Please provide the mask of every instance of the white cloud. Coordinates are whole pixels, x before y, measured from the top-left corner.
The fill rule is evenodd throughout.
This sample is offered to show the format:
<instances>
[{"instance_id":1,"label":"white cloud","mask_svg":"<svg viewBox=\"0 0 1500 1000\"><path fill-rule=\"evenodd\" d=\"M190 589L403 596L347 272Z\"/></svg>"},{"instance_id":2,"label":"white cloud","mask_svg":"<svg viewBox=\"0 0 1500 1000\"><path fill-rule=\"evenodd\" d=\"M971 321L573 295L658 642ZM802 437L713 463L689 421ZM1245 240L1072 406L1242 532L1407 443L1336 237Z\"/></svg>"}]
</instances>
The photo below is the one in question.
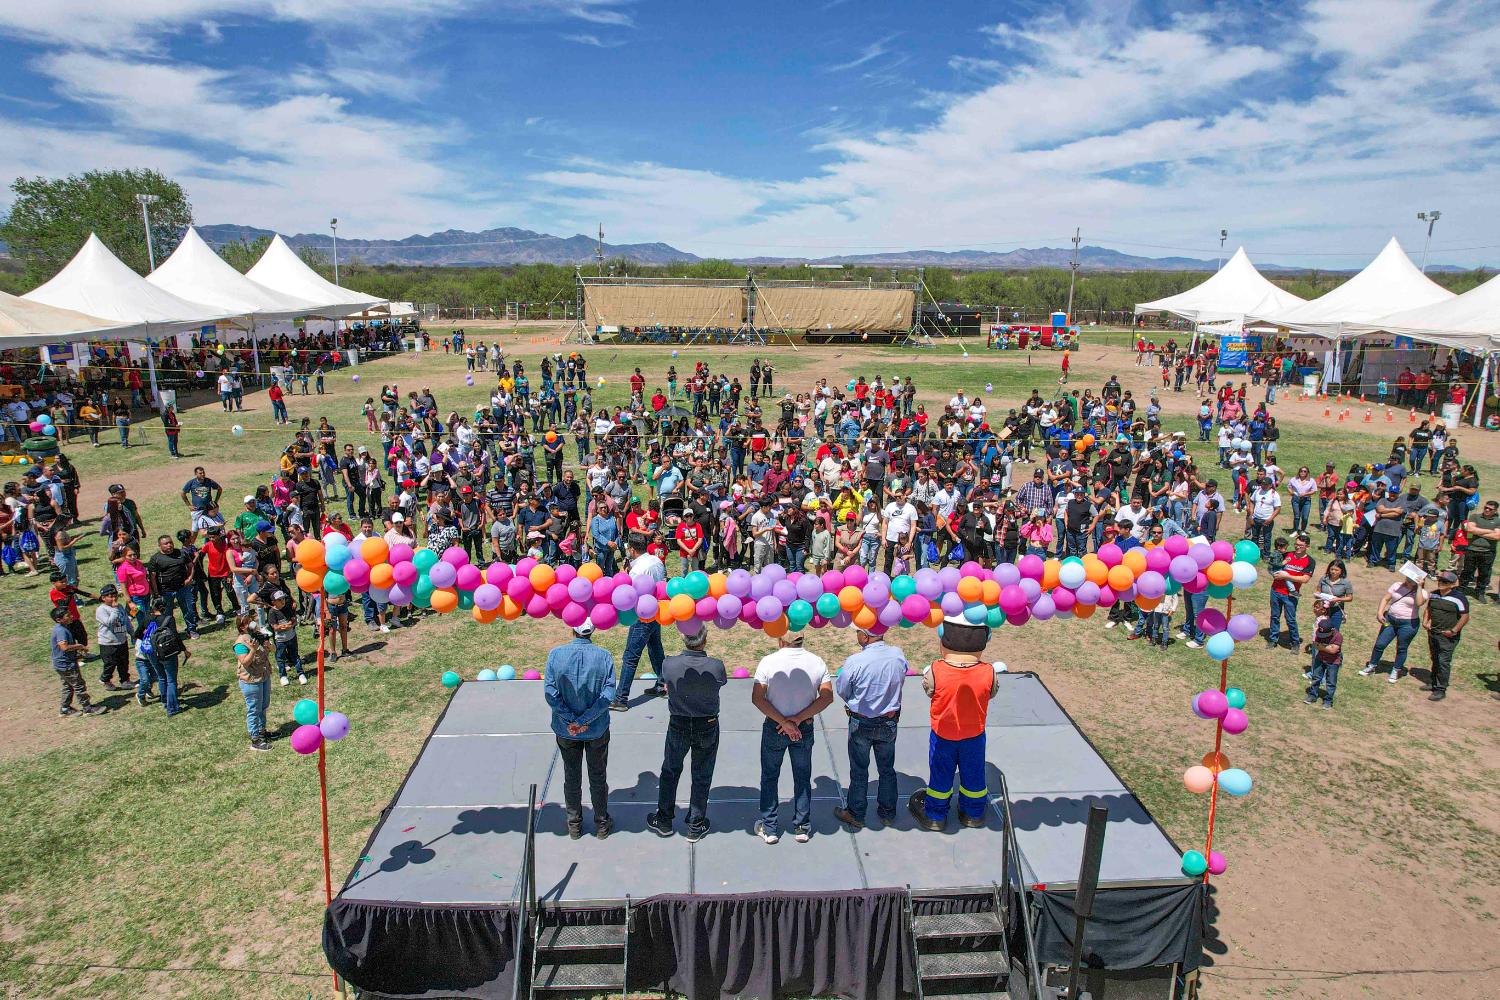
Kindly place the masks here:
<instances>
[{"instance_id":1,"label":"white cloud","mask_svg":"<svg viewBox=\"0 0 1500 1000\"><path fill-rule=\"evenodd\" d=\"M625 45L625 41L615 39L603 40L593 33L582 33L580 34L565 34L558 36L564 40L578 44L604 49L615 48Z\"/></svg>"},{"instance_id":2,"label":"white cloud","mask_svg":"<svg viewBox=\"0 0 1500 1000\"><path fill-rule=\"evenodd\" d=\"M828 72L841 72L857 68L873 61L890 52L889 44L898 36L894 35L889 35L862 48L853 58L846 61L830 65L824 68Z\"/></svg>"}]
</instances>

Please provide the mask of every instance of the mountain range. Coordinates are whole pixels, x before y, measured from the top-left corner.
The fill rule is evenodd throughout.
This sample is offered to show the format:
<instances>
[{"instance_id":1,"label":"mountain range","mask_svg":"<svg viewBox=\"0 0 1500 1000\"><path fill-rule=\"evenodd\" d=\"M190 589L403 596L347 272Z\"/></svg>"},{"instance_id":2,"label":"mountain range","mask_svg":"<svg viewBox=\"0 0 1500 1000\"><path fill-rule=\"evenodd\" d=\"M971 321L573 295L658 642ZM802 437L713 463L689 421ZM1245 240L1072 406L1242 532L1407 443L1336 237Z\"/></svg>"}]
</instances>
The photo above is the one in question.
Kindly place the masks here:
<instances>
[{"instance_id":1,"label":"mountain range","mask_svg":"<svg viewBox=\"0 0 1500 1000\"><path fill-rule=\"evenodd\" d=\"M450 230L396 240L375 240L339 237L338 246L340 259L374 265L481 267L541 263L567 266L594 262L599 247L595 238L580 233L567 238L508 227L479 231ZM744 265L772 266L805 264L911 268L917 266L935 266L963 270L1023 270L1046 267L1067 268L1073 255L1069 248L1038 247L1005 251L959 250L955 251L915 250L812 258L760 256L735 260ZM1137 271L1214 271L1221 263L1215 259L1139 256L1088 244L1079 249L1079 270L1102 272ZM661 242L602 245L606 259L624 258L646 265L696 262L703 258ZM272 230L233 224L200 225L199 231L212 246L273 236ZM333 240L326 234L299 234L283 237L294 249L313 248L328 254ZM1258 269L1268 272L1308 271L1307 265L1286 265L1257 261ZM1431 271L1462 271L1466 268L1432 263Z\"/></svg>"}]
</instances>

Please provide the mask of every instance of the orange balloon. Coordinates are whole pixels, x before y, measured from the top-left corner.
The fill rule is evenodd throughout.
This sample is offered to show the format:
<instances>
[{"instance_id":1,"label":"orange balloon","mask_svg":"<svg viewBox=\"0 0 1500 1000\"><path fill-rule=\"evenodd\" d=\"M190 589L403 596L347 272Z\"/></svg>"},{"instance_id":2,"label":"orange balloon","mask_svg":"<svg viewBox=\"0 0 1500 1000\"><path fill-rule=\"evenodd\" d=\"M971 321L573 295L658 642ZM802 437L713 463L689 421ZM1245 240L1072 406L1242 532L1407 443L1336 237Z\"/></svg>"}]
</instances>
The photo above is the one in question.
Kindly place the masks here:
<instances>
[{"instance_id":1,"label":"orange balloon","mask_svg":"<svg viewBox=\"0 0 1500 1000\"><path fill-rule=\"evenodd\" d=\"M860 588L850 585L841 589L838 594L838 602L841 609L851 614L857 611L863 604L863 596Z\"/></svg>"},{"instance_id":2,"label":"orange balloon","mask_svg":"<svg viewBox=\"0 0 1500 1000\"><path fill-rule=\"evenodd\" d=\"M935 628L942 623L945 616L941 608L935 606L930 610L924 623L930 628Z\"/></svg>"},{"instance_id":3,"label":"orange balloon","mask_svg":"<svg viewBox=\"0 0 1500 1000\"><path fill-rule=\"evenodd\" d=\"M979 602L983 595L982 581L975 577L965 576L960 579L957 586L957 595L967 604Z\"/></svg>"},{"instance_id":4,"label":"orange balloon","mask_svg":"<svg viewBox=\"0 0 1500 1000\"><path fill-rule=\"evenodd\" d=\"M299 589L309 594L318 592L322 586L324 575L322 570L303 568L296 573L296 582Z\"/></svg>"},{"instance_id":5,"label":"orange balloon","mask_svg":"<svg viewBox=\"0 0 1500 1000\"><path fill-rule=\"evenodd\" d=\"M322 542L312 538L306 538L296 545L296 561L302 566L309 569L326 569L325 558L325 547Z\"/></svg>"},{"instance_id":6,"label":"orange balloon","mask_svg":"<svg viewBox=\"0 0 1500 1000\"><path fill-rule=\"evenodd\" d=\"M370 586L383 589L388 588L394 583L393 576L393 568L388 562L372 565L370 573Z\"/></svg>"},{"instance_id":7,"label":"orange balloon","mask_svg":"<svg viewBox=\"0 0 1500 1000\"><path fill-rule=\"evenodd\" d=\"M579 567L578 575L592 583L603 577L603 569L596 563L591 561L585 563Z\"/></svg>"},{"instance_id":8,"label":"orange balloon","mask_svg":"<svg viewBox=\"0 0 1500 1000\"><path fill-rule=\"evenodd\" d=\"M1047 559L1044 563L1044 570L1041 585L1042 591L1050 591L1059 585L1060 560L1054 559Z\"/></svg>"},{"instance_id":9,"label":"orange balloon","mask_svg":"<svg viewBox=\"0 0 1500 1000\"><path fill-rule=\"evenodd\" d=\"M531 569L528 576L533 589L538 593L544 593L556 580L556 573L552 566L545 564L538 564Z\"/></svg>"},{"instance_id":10,"label":"orange balloon","mask_svg":"<svg viewBox=\"0 0 1500 1000\"><path fill-rule=\"evenodd\" d=\"M763 631L769 636L775 638L779 638L785 635L788 630L788 622L784 615L774 620L763 625Z\"/></svg>"},{"instance_id":11,"label":"orange balloon","mask_svg":"<svg viewBox=\"0 0 1500 1000\"><path fill-rule=\"evenodd\" d=\"M679 621L687 621L695 615L696 609L696 603L689 594L679 593L670 599L671 611L674 618Z\"/></svg>"},{"instance_id":12,"label":"orange balloon","mask_svg":"<svg viewBox=\"0 0 1500 1000\"><path fill-rule=\"evenodd\" d=\"M1092 446L1096 440L1095 436L1091 433L1085 433L1081 439L1086 445Z\"/></svg>"},{"instance_id":13,"label":"orange balloon","mask_svg":"<svg viewBox=\"0 0 1500 1000\"><path fill-rule=\"evenodd\" d=\"M671 601L660 601L658 605L656 619L657 623L663 626L671 625L676 620L671 606Z\"/></svg>"},{"instance_id":14,"label":"orange balloon","mask_svg":"<svg viewBox=\"0 0 1500 1000\"><path fill-rule=\"evenodd\" d=\"M386 562L389 554L389 546L383 538L376 536L367 538L360 545L359 553L364 562L373 567Z\"/></svg>"},{"instance_id":15,"label":"orange balloon","mask_svg":"<svg viewBox=\"0 0 1500 1000\"><path fill-rule=\"evenodd\" d=\"M1091 553L1081 558L1086 574L1086 579L1100 586L1105 585L1108 581L1110 568Z\"/></svg>"},{"instance_id":16,"label":"orange balloon","mask_svg":"<svg viewBox=\"0 0 1500 1000\"><path fill-rule=\"evenodd\" d=\"M1142 548L1133 548L1123 554L1120 565L1128 567L1136 577L1148 570L1145 553Z\"/></svg>"},{"instance_id":17,"label":"orange balloon","mask_svg":"<svg viewBox=\"0 0 1500 1000\"><path fill-rule=\"evenodd\" d=\"M545 437L546 441L549 443L555 443L557 439L557 435L555 431L547 431Z\"/></svg>"},{"instance_id":18,"label":"orange balloon","mask_svg":"<svg viewBox=\"0 0 1500 1000\"><path fill-rule=\"evenodd\" d=\"M476 606L471 609L472 617L481 624L487 624L493 622L499 613L499 608L493 609L486 611Z\"/></svg>"},{"instance_id":19,"label":"orange balloon","mask_svg":"<svg viewBox=\"0 0 1500 1000\"><path fill-rule=\"evenodd\" d=\"M455 589L449 588L438 588L433 590L430 600L432 609L437 612L443 614L452 613L458 606L458 595Z\"/></svg>"},{"instance_id":20,"label":"orange balloon","mask_svg":"<svg viewBox=\"0 0 1500 1000\"><path fill-rule=\"evenodd\" d=\"M1159 597L1153 598L1138 596L1135 600L1136 605L1143 611L1152 611L1160 605L1163 599Z\"/></svg>"},{"instance_id":21,"label":"orange balloon","mask_svg":"<svg viewBox=\"0 0 1500 1000\"><path fill-rule=\"evenodd\" d=\"M1205 569L1205 574L1210 584L1223 586L1232 582L1232 568L1229 563L1221 560L1215 560Z\"/></svg>"},{"instance_id":22,"label":"orange balloon","mask_svg":"<svg viewBox=\"0 0 1500 1000\"><path fill-rule=\"evenodd\" d=\"M1109 586L1117 592L1121 592L1134 585L1135 574L1122 564L1114 566L1107 571L1107 581Z\"/></svg>"},{"instance_id":23,"label":"orange balloon","mask_svg":"<svg viewBox=\"0 0 1500 1000\"><path fill-rule=\"evenodd\" d=\"M856 627L868 629L874 626L878 622L878 617L875 611L866 606L861 606L853 615L852 621Z\"/></svg>"},{"instance_id":24,"label":"orange balloon","mask_svg":"<svg viewBox=\"0 0 1500 1000\"><path fill-rule=\"evenodd\" d=\"M1080 603L1074 605L1073 612L1077 618L1084 619L1088 619L1095 613L1096 605L1087 605Z\"/></svg>"},{"instance_id":25,"label":"orange balloon","mask_svg":"<svg viewBox=\"0 0 1500 1000\"><path fill-rule=\"evenodd\" d=\"M1230 759L1223 752L1209 751L1202 759L1202 765L1208 768L1216 774L1231 767Z\"/></svg>"},{"instance_id":26,"label":"orange balloon","mask_svg":"<svg viewBox=\"0 0 1500 1000\"><path fill-rule=\"evenodd\" d=\"M522 606L508 595L503 595L499 609L500 615L504 621L514 621L522 615L524 610Z\"/></svg>"},{"instance_id":27,"label":"orange balloon","mask_svg":"<svg viewBox=\"0 0 1500 1000\"><path fill-rule=\"evenodd\" d=\"M727 576L723 573L717 572L709 575L709 595L718 598L724 596L727 591Z\"/></svg>"},{"instance_id":28,"label":"orange balloon","mask_svg":"<svg viewBox=\"0 0 1500 1000\"><path fill-rule=\"evenodd\" d=\"M1075 449L1080 452L1085 452L1090 445L1081 439L1075 442Z\"/></svg>"},{"instance_id":29,"label":"orange balloon","mask_svg":"<svg viewBox=\"0 0 1500 1000\"><path fill-rule=\"evenodd\" d=\"M981 584L981 600L984 604L992 606L998 602L1000 594L1000 586L998 582L994 580L984 580Z\"/></svg>"}]
</instances>

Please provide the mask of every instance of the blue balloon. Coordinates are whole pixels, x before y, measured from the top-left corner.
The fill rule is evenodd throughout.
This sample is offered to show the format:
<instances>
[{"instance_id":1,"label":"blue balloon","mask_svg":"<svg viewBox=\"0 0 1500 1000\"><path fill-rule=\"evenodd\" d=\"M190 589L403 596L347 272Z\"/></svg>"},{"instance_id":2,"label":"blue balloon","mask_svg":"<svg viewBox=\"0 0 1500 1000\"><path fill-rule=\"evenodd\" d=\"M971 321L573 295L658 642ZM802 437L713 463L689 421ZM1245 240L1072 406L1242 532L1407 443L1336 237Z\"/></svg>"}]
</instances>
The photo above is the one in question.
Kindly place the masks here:
<instances>
[{"instance_id":1,"label":"blue balloon","mask_svg":"<svg viewBox=\"0 0 1500 1000\"><path fill-rule=\"evenodd\" d=\"M353 556L351 550L346 546L328 546L325 550L325 563L330 570L341 571Z\"/></svg>"},{"instance_id":2,"label":"blue balloon","mask_svg":"<svg viewBox=\"0 0 1500 1000\"><path fill-rule=\"evenodd\" d=\"M494 681L498 679L498 675L496 671L490 668L486 668L479 671L476 679L479 681Z\"/></svg>"},{"instance_id":3,"label":"blue balloon","mask_svg":"<svg viewBox=\"0 0 1500 1000\"><path fill-rule=\"evenodd\" d=\"M1230 768L1221 772L1218 776L1218 785L1227 793L1238 797L1246 795L1251 791L1253 784L1251 777L1246 771L1238 768Z\"/></svg>"},{"instance_id":4,"label":"blue balloon","mask_svg":"<svg viewBox=\"0 0 1500 1000\"><path fill-rule=\"evenodd\" d=\"M968 622L975 625L980 625L985 624L988 616L988 608L983 604L977 602L968 606L964 610L963 615Z\"/></svg>"},{"instance_id":5,"label":"blue balloon","mask_svg":"<svg viewBox=\"0 0 1500 1000\"><path fill-rule=\"evenodd\" d=\"M49 425L53 423L53 419L49 414L43 413L37 416L37 421L45 425Z\"/></svg>"},{"instance_id":6,"label":"blue balloon","mask_svg":"<svg viewBox=\"0 0 1500 1000\"><path fill-rule=\"evenodd\" d=\"M1223 661L1232 655L1235 645L1233 637L1225 631L1209 636L1205 645L1205 649L1209 656L1216 661Z\"/></svg>"},{"instance_id":7,"label":"blue balloon","mask_svg":"<svg viewBox=\"0 0 1500 1000\"><path fill-rule=\"evenodd\" d=\"M514 680L516 676L516 670L514 666L509 664L504 664L499 669L497 673L497 679L502 680Z\"/></svg>"}]
</instances>

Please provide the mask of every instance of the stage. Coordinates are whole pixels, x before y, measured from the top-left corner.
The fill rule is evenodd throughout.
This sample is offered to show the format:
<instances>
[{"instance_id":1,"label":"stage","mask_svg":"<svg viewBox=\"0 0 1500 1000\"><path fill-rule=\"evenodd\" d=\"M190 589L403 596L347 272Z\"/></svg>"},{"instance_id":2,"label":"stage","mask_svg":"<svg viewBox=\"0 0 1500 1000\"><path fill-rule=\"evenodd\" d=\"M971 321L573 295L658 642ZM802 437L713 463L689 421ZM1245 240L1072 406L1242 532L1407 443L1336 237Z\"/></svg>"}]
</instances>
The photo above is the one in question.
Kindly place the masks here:
<instances>
[{"instance_id":1,"label":"stage","mask_svg":"<svg viewBox=\"0 0 1500 1000\"><path fill-rule=\"evenodd\" d=\"M874 817L874 768L871 773L870 827L850 832L831 816L847 778L847 718L837 702L817 718L813 777L813 838L803 845L790 838L790 766L781 776L782 842L767 846L753 833L758 811L760 713L750 704L750 681L732 681L724 688L720 743L709 808L711 833L694 845L681 836L689 780L679 783L677 836L661 839L643 823L655 806L667 715L665 700L637 698L630 712L612 715L608 775L615 834L598 842L586 807L584 839L568 840L561 803L561 769L540 682L469 682L457 689L428 741L329 912L324 943L333 965L359 987L387 996L510 996L523 875L529 786L538 786L534 891L542 907L588 923L587 913L639 912L628 947L631 989L671 988L689 995L769 995L783 991L878 996L911 995L922 972L911 941L912 915L933 899L967 900L1019 930L1018 907L1004 914L1005 824L998 798L1003 767L1021 872L1011 883L1028 890L1034 954L1041 965L1065 960L1072 930L1069 889L1077 877L1088 805L1100 801L1111 810L1089 943L1095 962L1107 968L1196 967L1201 891L1179 872L1181 854L1034 675L1006 674L990 713L987 740L990 803L985 829L960 829L954 816L943 834L920 831L905 809L906 798L925 783L928 738L927 701L917 677L908 678L897 746L899 817L887 828ZM756 921L790 954L725 958L702 940L705 936L756 937ZM716 925L738 906L743 924ZM805 920L806 942L787 928ZM691 949L691 960L662 951Z\"/></svg>"}]
</instances>

